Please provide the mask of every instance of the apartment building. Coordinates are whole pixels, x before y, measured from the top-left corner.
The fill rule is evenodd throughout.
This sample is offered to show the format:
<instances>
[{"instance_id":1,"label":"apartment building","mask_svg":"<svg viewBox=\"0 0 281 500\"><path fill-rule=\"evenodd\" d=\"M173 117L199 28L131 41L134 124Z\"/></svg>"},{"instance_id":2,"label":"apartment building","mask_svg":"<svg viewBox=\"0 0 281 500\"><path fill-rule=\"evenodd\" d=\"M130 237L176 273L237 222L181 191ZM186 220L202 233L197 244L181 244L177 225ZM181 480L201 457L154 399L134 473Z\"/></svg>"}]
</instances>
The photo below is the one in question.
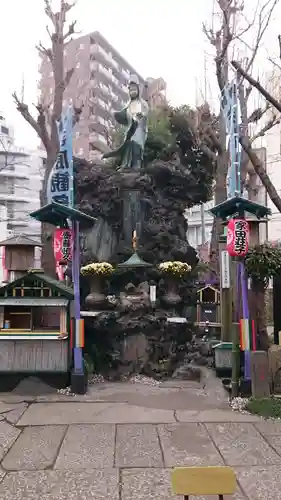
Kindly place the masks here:
<instances>
[{"instance_id":1,"label":"apartment building","mask_svg":"<svg viewBox=\"0 0 281 500\"><path fill-rule=\"evenodd\" d=\"M143 78L98 31L78 38L69 42L65 48L65 70L76 69L64 94L64 106L71 102L75 105L85 104L83 110L80 121L75 128L73 140L73 149L74 155L83 157L92 160L100 158L102 154L109 151L112 145L111 136L116 124L113 115L114 111L120 110L128 100L128 82L131 74L137 75L144 90L144 97L154 106L164 105L165 101L166 83L161 79L150 79L146 82ZM39 86L42 102L47 103L51 102L54 88L53 73L50 61L46 58L42 58L40 70L41 78Z\"/></svg>"},{"instance_id":2,"label":"apartment building","mask_svg":"<svg viewBox=\"0 0 281 500\"><path fill-rule=\"evenodd\" d=\"M40 207L40 193L42 182L42 169L44 158L44 152L31 152L26 149L16 146L13 127L6 123L5 117L0 114L0 206L5 208L7 228L7 237L16 235L25 234L37 239L41 241L41 228L39 223L35 222L29 217L29 213Z\"/></svg>"}]
</instances>

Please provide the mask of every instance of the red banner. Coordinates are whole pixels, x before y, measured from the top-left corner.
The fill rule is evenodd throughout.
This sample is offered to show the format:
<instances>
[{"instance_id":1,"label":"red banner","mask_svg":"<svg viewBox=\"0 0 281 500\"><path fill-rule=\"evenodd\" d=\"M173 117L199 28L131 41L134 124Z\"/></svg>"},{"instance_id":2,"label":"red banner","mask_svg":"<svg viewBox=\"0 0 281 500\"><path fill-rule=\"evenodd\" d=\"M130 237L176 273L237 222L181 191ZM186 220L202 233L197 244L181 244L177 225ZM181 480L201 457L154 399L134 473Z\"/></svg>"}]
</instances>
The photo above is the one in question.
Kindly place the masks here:
<instances>
[{"instance_id":1,"label":"red banner","mask_svg":"<svg viewBox=\"0 0 281 500\"><path fill-rule=\"evenodd\" d=\"M249 224L245 219L241 218L232 219L228 222L227 229L227 250L230 256L239 256L243 257L247 254L249 247Z\"/></svg>"},{"instance_id":2,"label":"red banner","mask_svg":"<svg viewBox=\"0 0 281 500\"><path fill-rule=\"evenodd\" d=\"M72 260L72 231L69 229L56 229L54 234L53 247L56 264L66 264Z\"/></svg>"}]
</instances>

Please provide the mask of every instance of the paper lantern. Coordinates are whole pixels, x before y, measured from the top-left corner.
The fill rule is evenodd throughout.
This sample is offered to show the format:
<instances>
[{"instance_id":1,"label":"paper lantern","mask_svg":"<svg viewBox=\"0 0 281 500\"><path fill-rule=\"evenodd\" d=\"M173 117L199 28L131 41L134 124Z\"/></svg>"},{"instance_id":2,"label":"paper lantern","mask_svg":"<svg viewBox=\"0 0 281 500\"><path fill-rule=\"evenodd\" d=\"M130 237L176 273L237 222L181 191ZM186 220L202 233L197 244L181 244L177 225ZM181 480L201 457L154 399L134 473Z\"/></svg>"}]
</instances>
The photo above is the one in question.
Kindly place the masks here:
<instances>
[{"instance_id":1,"label":"paper lantern","mask_svg":"<svg viewBox=\"0 0 281 500\"><path fill-rule=\"evenodd\" d=\"M232 219L228 222L227 229L227 250L230 256L238 256L242 257L246 255L248 251L249 245L249 224L245 219L241 218L235 218L237 219Z\"/></svg>"},{"instance_id":2,"label":"paper lantern","mask_svg":"<svg viewBox=\"0 0 281 500\"><path fill-rule=\"evenodd\" d=\"M71 261L72 257L72 231L69 229L56 229L54 234L53 247L56 264L67 264L67 262Z\"/></svg>"}]
</instances>

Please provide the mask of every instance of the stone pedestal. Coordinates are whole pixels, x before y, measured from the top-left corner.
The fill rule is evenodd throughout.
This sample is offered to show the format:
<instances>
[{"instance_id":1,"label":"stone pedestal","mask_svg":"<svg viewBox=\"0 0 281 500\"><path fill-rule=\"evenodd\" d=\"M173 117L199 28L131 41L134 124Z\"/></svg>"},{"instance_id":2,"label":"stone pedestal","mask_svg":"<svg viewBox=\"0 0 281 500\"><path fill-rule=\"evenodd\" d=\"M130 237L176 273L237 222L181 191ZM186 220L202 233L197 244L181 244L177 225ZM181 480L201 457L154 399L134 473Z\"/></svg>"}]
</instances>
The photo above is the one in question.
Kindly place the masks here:
<instances>
[{"instance_id":1,"label":"stone pedestal","mask_svg":"<svg viewBox=\"0 0 281 500\"><path fill-rule=\"evenodd\" d=\"M141 232L141 210L140 191L137 189L123 189L123 228L124 240L127 245L131 247L133 231L138 228L138 232ZM137 235L140 237L140 234Z\"/></svg>"},{"instance_id":2,"label":"stone pedestal","mask_svg":"<svg viewBox=\"0 0 281 500\"><path fill-rule=\"evenodd\" d=\"M87 387L88 383L87 374L82 372L76 372L72 371L71 374L71 390L74 394L85 395L87 391Z\"/></svg>"},{"instance_id":3,"label":"stone pedestal","mask_svg":"<svg viewBox=\"0 0 281 500\"><path fill-rule=\"evenodd\" d=\"M252 397L257 398L270 398L270 386L269 381L270 377L269 372L269 365L268 354L264 351L255 351L251 353L251 377Z\"/></svg>"},{"instance_id":4,"label":"stone pedestal","mask_svg":"<svg viewBox=\"0 0 281 500\"><path fill-rule=\"evenodd\" d=\"M107 302L106 296L102 293L103 281L104 280L102 276L96 275L91 275L90 277L89 275L90 283L90 293L86 296L85 300L85 304L90 308L94 310L103 308Z\"/></svg>"}]
</instances>

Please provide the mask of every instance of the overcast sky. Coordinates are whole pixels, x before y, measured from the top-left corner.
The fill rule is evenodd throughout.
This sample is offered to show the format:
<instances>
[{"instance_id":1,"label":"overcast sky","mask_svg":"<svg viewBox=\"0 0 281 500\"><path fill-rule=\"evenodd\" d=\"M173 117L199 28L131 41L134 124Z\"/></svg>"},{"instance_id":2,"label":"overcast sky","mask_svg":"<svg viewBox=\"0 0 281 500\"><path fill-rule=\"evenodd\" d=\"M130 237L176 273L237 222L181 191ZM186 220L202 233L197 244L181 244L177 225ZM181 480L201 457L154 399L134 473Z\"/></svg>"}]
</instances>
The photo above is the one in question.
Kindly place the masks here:
<instances>
[{"instance_id":1,"label":"overcast sky","mask_svg":"<svg viewBox=\"0 0 281 500\"><path fill-rule=\"evenodd\" d=\"M173 104L196 104L196 87L204 90L204 53L210 54L211 50L202 33L202 21L211 18L213 0L137 0L78 0L72 15L77 21L78 29L84 34L97 30L101 32L108 40L139 73L146 77L150 76L155 77L162 76L168 84L168 97ZM25 101L32 106L36 100L39 62L35 46L39 40L46 41L45 29L46 23L43 0L2 0L0 6L0 36L1 50L0 109L15 127L17 143L31 147L36 146L36 137L15 110L11 97L12 90L21 91L23 76L25 84ZM281 17L281 4L276 11L270 30L265 40L267 48L275 46ZM245 0L245 5L252 9L255 0ZM211 68L211 57L207 58L208 75ZM216 91L213 86L212 99L216 100ZM53 0L54 6L59 1Z\"/></svg>"}]
</instances>

